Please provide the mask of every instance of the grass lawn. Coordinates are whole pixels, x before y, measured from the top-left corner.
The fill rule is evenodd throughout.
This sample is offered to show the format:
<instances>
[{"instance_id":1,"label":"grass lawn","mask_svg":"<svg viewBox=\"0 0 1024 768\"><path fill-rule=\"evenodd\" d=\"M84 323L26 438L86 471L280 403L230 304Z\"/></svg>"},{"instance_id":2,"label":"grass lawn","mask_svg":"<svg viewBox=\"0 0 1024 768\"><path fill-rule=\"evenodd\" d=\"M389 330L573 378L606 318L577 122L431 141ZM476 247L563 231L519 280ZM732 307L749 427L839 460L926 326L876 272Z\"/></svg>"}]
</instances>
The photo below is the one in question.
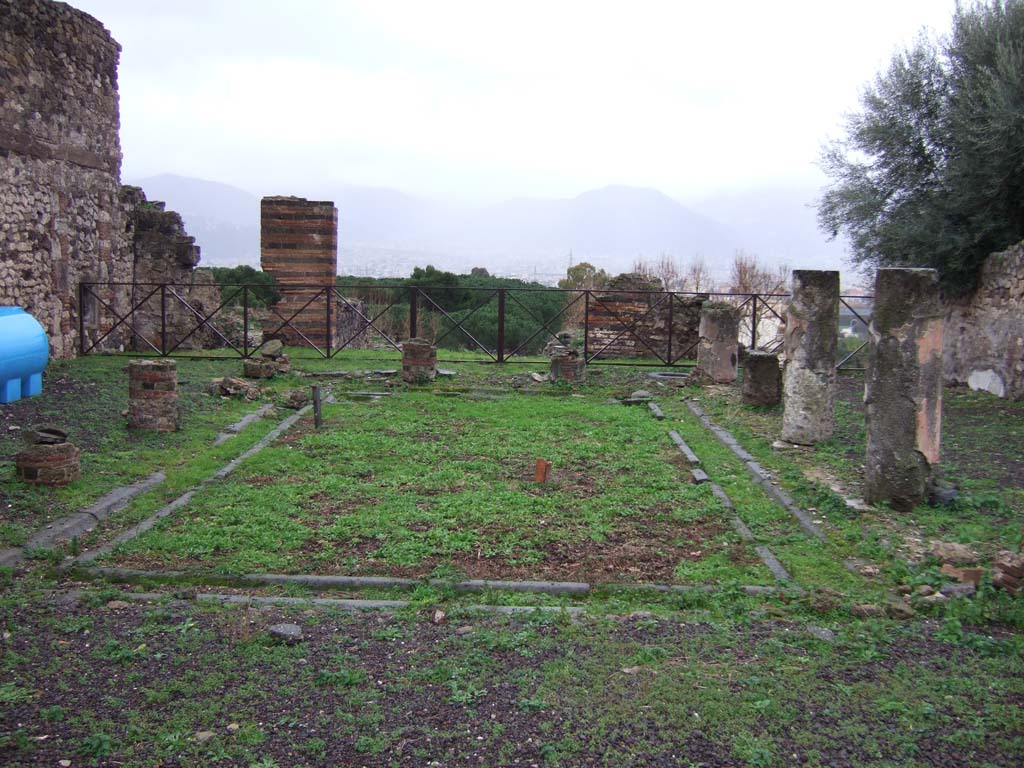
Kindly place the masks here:
<instances>
[{"instance_id":1,"label":"grass lawn","mask_svg":"<svg viewBox=\"0 0 1024 768\"><path fill-rule=\"evenodd\" d=\"M628 407L585 396L435 394L424 391L400 394L370 402L346 400L325 409L325 428L317 433L309 421L247 463L245 469L198 498L182 515L126 546L110 561L129 567L205 567L230 572L273 571L412 576L462 575L474 578L541 578L597 582L687 580L695 564L710 558L730 565L732 578L756 582L769 576L736 536L708 487L684 483L679 453L645 407ZM555 467L549 483L534 482L536 459L549 459Z\"/></svg>"},{"instance_id":2,"label":"grass lawn","mask_svg":"<svg viewBox=\"0 0 1024 768\"><path fill-rule=\"evenodd\" d=\"M124 428L125 358L97 356L51 366L42 397L0 408L4 542L17 544L41 525L89 503L115 486L161 469L168 479L72 545L0 573L0 765L157 766L633 766L1019 766L1024 750L1024 598L993 590L987 574L976 595L933 604L898 593L942 587L949 580L926 553L932 537L972 545L987 569L994 552L1021 545L1024 407L971 393L948 390L944 415L945 471L964 491L953 507L855 512L842 499L858 495L864 438L857 379L842 379L835 439L809 451L775 452L780 410L742 406L732 388L673 389L628 368L591 368L587 386L573 390L531 380L528 368L442 363L458 372L428 388L410 388L371 369L397 368L394 354L359 353L330 360L300 360L297 368L338 374L316 380L335 397L318 432L307 418L222 480L202 485L189 504L101 562L105 565L184 570L187 578L173 584L142 578L132 585L81 582L53 568L63 556L102 543L202 481L265 435L288 412L281 410L214 448L217 432L287 390L311 384L297 374L274 379L261 401L247 403L205 395L209 378L240 373L238 361L181 361L178 369L188 429L173 436L132 434ZM425 583L412 590L217 587L218 577L251 572L579 580L597 585L586 597L494 592L467 595ZM63 490L25 489L9 468L19 429L57 418L83 448L83 479ZM688 409L684 398L697 398L716 422L727 427L824 530L824 541L807 536ZM755 541L742 542L729 525L730 514L705 486L692 485L667 431L678 430L731 499ZM313 604L319 596L402 599L406 607L352 614ZM768 546L796 583L772 593L745 594L738 585L775 583L753 551ZM289 605L223 605L202 599L214 593L299 598ZM905 600L913 607L904 619L853 616L851 608ZM657 422L646 408L608 402L639 388L651 390L667 418ZM715 586L713 591L659 592L626 588L637 581ZM293 646L273 639L268 629L282 620L302 626L303 640ZM479 604L547 607L554 610L509 616L479 612ZM553 461L553 478L540 485L532 478L536 458ZM393 393L377 400L352 399L361 390ZM573 618L558 607L571 604L586 610Z\"/></svg>"}]
</instances>

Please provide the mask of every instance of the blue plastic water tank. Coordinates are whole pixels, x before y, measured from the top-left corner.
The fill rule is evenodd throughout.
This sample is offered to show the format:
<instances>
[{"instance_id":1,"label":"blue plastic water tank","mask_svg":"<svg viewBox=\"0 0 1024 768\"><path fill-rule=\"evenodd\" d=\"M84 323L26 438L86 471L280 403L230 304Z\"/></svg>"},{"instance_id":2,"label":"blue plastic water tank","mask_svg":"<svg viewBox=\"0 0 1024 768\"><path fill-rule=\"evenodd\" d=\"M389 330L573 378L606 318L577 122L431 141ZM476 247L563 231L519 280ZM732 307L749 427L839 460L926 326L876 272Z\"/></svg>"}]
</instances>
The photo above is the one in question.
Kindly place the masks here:
<instances>
[{"instance_id":1,"label":"blue plastic water tank","mask_svg":"<svg viewBox=\"0 0 1024 768\"><path fill-rule=\"evenodd\" d=\"M42 391L42 373L48 362L49 346L45 331L38 321L19 306L0 306L0 403L14 402L25 396L39 395Z\"/></svg>"}]
</instances>

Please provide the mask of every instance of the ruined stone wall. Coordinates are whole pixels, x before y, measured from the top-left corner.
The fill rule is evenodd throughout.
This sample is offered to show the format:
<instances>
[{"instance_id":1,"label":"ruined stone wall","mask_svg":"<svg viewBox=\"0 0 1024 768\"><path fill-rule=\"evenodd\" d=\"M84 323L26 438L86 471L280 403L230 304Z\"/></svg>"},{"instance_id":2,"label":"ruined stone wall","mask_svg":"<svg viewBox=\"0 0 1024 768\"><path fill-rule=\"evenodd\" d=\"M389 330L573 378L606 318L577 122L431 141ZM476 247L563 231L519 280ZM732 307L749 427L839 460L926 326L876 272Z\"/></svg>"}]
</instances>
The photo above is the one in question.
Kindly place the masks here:
<instances>
[{"instance_id":1,"label":"ruined stone wall","mask_svg":"<svg viewBox=\"0 0 1024 768\"><path fill-rule=\"evenodd\" d=\"M944 348L944 372L947 382L969 385L973 388L986 390L1001 397L1024 399L1024 241L988 258L983 266L978 288L971 296L963 300L946 302L946 324Z\"/></svg>"},{"instance_id":2,"label":"ruined stone wall","mask_svg":"<svg viewBox=\"0 0 1024 768\"><path fill-rule=\"evenodd\" d=\"M80 281L131 281L133 268L119 197L120 150L117 75L120 47L96 19L67 5L43 0L0 0L0 255L0 304L19 304L40 320L48 334L53 356L70 357L76 353L78 314L77 286ZM108 296L115 310L126 310L128 297L124 294Z\"/></svg>"},{"instance_id":3,"label":"ruined stone wall","mask_svg":"<svg viewBox=\"0 0 1024 768\"><path fill-rule=\"evenodd\" d=\"M213 327L223 325L221 313L214 315L220 305L221 293L211 271L196 268L200 260L200 249L186 232L180 214L165 210L164 202L148 201L139 187L123 186L120 199L126 220L126 231L130 234L133 269L132 304L137 307L132 316L132 347L137 351L192 349L225 346L223 340L203 320L213 315L210 321ZM155 284L160 284L160 289L154 294Z\"/></svg>"},{"instance_id":4,"label":"ruined stone wall","mask_svg":"<svg viewBox=\"0 0 1024 768\"><path fill-rule=\"evenodd\" d=\"M708 295L688 296L678 295L671 299L659 292L663 289L659 280L646 278L640 274L628 273L612 278L605 291L595 293L589 304L587 315L588 337L588 352L602 358L654 358L656 353L667 359L670 320L669 302L672 301L671 317L672 333L672 360L685 356L694 359L699 338L700 310Z\"/></svg>"}]
</instances>

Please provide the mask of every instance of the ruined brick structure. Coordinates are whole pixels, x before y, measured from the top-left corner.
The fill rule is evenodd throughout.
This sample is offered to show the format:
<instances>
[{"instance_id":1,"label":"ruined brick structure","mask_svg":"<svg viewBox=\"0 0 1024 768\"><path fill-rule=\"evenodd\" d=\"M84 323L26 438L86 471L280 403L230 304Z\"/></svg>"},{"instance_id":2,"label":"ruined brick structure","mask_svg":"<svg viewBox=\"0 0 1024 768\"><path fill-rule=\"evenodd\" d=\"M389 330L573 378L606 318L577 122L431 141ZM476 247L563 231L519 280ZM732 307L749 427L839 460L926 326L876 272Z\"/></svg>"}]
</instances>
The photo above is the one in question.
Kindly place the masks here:
<instances>
[{"instance_id":1,"label":"ruined brick structure","mask_svg":"<svg viewBox=\"0 0 1024 768\"><path fill-rule=\"evenodd\" d=\"M315 345L323 351L336 349L343 344L349 347L366 346L366 334L362 331L364 308L360 301L343 301L329 291L335 284L337 272L338 210L330 201L312 201L296 197L273 196L261 199L261 269L276 279L282 298L274 308L276 314L264 320L264 332L282 340L286 345L301 346Z\"/></svg>"},{"instance_id":2,"label":"ruined brick structure","mask_svg":"<svg viewBox=\"0 0 1024 768\"><path fill-rule=\"evenodd\" d=\"M983 266L977 290L968 298L946 302L946 327L944 347L944 376L948 382L968 385L976 389L986 390L1001 397L1024 399L1024 241L988 258Z\"/></svg>"},{"instance_id":3,"label":"ruined brick structure","mask_svg":"<svg viewBox=\"0 0 1024 768\"><path fill-rule=\"evenodd\" d=\"M155 260L139 253L155 255L156 249L135 243L134 213L145 196L123 192L119 179L121 161L117 75L120 47L98 20L65 4L46 0L0 0L0 201L0 304L20 305L39 320L47 332L53 357L70 357L77 353L80 315L78 287L81 282L116 283L149 282L165 270L149 270ZM132 288L111 286L97 291L97 296L85 310L88 335L97 339L113 325L112 312L123 316L131 306ZM124 348L132 345L131 330L124 324L105 339L104 348Z\"/></svg>"},{"instance_id":4,"label":"ruined brick structure","mask_svg":"<svg viewBox=\"0 0 1024 768\"><path fill-rule=\"evenodd\" d=\"M604 291L596 292L590 301L587 316L589 353L600 358L653 358L656 352L664 358L668 356L669 322L669 304L671 300L672 360L684 356L692 358L696 356L701 305L709 298L705 294L693 296L677 295L670 299L660 292L662 288L660 280L647 278L640 274L628 273L612 278Z\"/></svg>"}]
</instances>

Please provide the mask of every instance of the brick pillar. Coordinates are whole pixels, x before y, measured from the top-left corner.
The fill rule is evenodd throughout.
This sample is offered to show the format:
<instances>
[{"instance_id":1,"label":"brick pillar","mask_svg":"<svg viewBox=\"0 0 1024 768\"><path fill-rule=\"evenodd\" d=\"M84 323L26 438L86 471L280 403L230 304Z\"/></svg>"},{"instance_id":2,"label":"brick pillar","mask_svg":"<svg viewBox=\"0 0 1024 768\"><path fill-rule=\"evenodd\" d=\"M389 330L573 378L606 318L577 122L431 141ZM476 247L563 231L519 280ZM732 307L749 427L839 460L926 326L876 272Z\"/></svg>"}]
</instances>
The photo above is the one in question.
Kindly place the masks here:
<instances>
[{"instance_id":1,"label":"brick pillar","mask_svg":"<svg viewBox=\"0 0 1024 768\"><path fill-rule=\"evenodd\" d=\"M834 430L834 407L839 304L839 271L813 270L794 270L792 274L792 295L787 309L784 347L787 360L783 375L784 406L782 440L797 444L812 445L830 438Z\"/></svg>"},{"instance_id":2,"label":"brick pillar","mask_svg":"<svg viewBox=\"0 0 1024 768\"><path fill-rule=\"evenodd\" d=\"M282 297L275 309L285 320L297 314L276 336L290 346L309 346L304 337L323 350L338 345L337 306L331 306L330 336L328 332L327 300L321 295L304 307L320 290L334 286L337 273L338 210L330 201L314 201L293 197L266 197L261 200L261 269L276 278ZM273 316L264 328L271 332L283 321Z\"/></svg>"},{"instance_id":3,"label":"brick pillar","mask_svg":"<svg viewBox=\"0 0 1024 768\"><path fill-rule=\"evenodd\" d=\"M577 384L585 383L586 373L586 360L574 351L559 345L550 356L550 379L555 382L562 381Z\"/></svg>"},{"instance_id":4,"label":"brick pillar","mask_svg":"<svg viewBox=\"0 0 1024 768\"><path fill-rule=\"evenodd\" d=\"M436 377L437 349L428 341L416 338L407 340L402 343L402 379L408 383L423 383L434 381Z\"/></svg>"},{"instance_id":5,"label":"brick pillar","mask_svg":"<svg viewBox=\"0 0 1024 768\"><path fill-rule=\"evenodd\" d=\"M171 359L131 361L128 366L129 384L129 427L167 432L177 431L181 424L180 410L178 399L176 362Z\"/></svg>"},{"instance_id":6,"label":"brick pillar","mask_svg":"<svg viewBox=\"0 0 1024 768\"><path fill-rule=\"evenodd\" d=\"M888 502L898 510L908 511L926 498L933 478L932 467L938 463L940 450L944 321L936 271L931 269L879 269L876 277L874 310L871 322L868 364L865 392L867 439L865 495L870 503Z\"/></svg>"},{"instance_id":7,"label":"brick pillar","mask_svg":"<svg viewBox=\"0 0 1024 768\"><path fill-rule=\"evenodd\" d=\"M725 304L704 303L701 308L697 357L697 373L703 379L716 383L731 383L737 378L739 314L734 306Z\"/></svg>"}]
</instances>

